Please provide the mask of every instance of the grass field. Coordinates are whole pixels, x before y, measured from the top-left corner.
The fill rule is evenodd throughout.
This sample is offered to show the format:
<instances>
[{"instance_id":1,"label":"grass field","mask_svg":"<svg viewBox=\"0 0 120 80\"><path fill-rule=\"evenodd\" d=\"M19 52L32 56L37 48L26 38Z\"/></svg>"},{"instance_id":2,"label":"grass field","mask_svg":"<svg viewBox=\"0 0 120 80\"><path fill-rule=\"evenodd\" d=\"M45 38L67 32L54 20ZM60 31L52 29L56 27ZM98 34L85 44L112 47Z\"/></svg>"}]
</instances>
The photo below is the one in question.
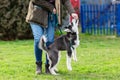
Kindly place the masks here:
<instances>
[{"instance_id":1,"label":"grass field","mask_svg":"<svg viewBox=\"0 0 120 80\"><path fill-rule=\"evenodd\" d=\"M19 41L21 40L11 41L7 41L9 42L4 41L0 41L0 80L120 80L120 38L109 37L101 36L95 36L81 35L80 40L81 38L81 43L79 47L77 49L77 54L78 62L76 62L72 61L72 65L73 69L72 71L68 71L66 67L66 52L61 52L61 57L62 55L59 65L58 63L58 67L60 75L56 76L48 75L44 73L44 63L43 66L43 73L40 75L35 75L35 60L33 50L33 40L27 40ZM43 64L45 61L45 54L43 54Z\"/></svg>"}]
</instances>

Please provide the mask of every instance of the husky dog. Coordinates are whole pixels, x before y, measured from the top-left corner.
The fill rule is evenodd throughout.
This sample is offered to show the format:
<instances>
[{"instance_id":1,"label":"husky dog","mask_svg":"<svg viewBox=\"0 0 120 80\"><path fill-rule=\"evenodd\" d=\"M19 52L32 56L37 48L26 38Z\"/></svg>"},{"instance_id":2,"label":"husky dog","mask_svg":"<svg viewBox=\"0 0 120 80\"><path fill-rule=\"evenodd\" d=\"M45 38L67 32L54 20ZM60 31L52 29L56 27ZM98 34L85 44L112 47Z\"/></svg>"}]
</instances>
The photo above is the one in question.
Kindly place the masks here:
<instances>
[{"instance_id":1,"label":"husky dog","mask_svg":"<svg viewBox=\"0 0 120 80\"><path fill-rule=\"evenodd\" d=\"M55 40L51 45L47 47L46 44L47 40L45 36L42 36L40 40L39 47L41 49L45 51L46 51L48 60L49 60L49 66L50 64L49 69L51 74L56 75L58 74L54 71L56 71L56 66L60 59L60 53L58 52L66 50L67 52L67 62L66 60L67 64L66 62L67 66L67 69L71 71L72 70L71 63L71 58L73 55L73 60L77 61L76 52L76 48L79 44L78 29L78 22L77 20L73 20L71 24L72 25L68 25L70 26L66 27L65 31L67 32L66 34L61 36L56 39Z\"/></svg>"},{"instance_id":2,"label":"husky dog","mask_svg":"<svg viewBox=\"0 0 120 80\"><path fill-rule=\"evenodd\" d=\"M46 51L48 60L49 60L49 66L50 64L49 69L51 74L56 75L57 75L55 71L56 67L57 64L60 58L60 54L59 51L61 51L66 50L67 52L67 66L68 70L72 70L71 64L72 50L72 44L73 40L76 40L77 36L76 37L76 33L72 32L74 33L69 32L68 31L66 35L63 35L57 38L50 46L46 47L46 37L44 36L41 37L39 46L42 50Z\"/></svg>"}]
</instances>

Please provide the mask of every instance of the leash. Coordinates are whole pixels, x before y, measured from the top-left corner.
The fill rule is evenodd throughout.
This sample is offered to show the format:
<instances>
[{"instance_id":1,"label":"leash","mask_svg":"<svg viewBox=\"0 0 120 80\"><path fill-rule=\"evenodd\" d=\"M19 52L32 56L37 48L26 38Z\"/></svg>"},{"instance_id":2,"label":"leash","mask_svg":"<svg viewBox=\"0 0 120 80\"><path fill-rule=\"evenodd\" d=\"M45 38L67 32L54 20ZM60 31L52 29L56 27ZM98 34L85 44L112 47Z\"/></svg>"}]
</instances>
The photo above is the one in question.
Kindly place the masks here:
<instances>
[{"instance_id":1,"label":"leash","mask_svg":"<svg viewBox=\"0 0 120 80\"><path fill-rule=\"evenodd\" d=\"M61 27L58 22L58 15L56 13L55 16L56 25L55 25L58 29L60 33L61 36L63 33Z\"/></svg>"},{"instance_id":2,"label":"leash","mask_svg":"<svg viewBox=\"0 0 120 80\"><path fill-rule=\"evenodd\" d=\"M61 36L63 34L62 30L60 26L58 26L58 30L59 30Z\"/></svg>"}]
</instances>

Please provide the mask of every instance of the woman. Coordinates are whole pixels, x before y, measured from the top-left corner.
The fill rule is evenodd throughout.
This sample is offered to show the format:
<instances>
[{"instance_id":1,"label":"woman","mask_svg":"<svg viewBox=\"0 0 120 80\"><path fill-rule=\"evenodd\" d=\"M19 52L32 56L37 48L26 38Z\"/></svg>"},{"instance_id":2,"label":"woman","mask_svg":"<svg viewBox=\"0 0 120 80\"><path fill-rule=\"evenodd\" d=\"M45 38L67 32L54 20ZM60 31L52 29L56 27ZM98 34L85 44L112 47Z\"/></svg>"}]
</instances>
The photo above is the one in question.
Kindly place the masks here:
<instances>
[{"instance_id":1,"label":"woman","mask_svg":"<svg viewBox=\"0 0 120 80\"><path fill-rule=\"evenodd\" d=\"M40 74L42 71L42 50L38 48L39 41L42 35L45 34L46 34L47 38L47 42L46 45L49 46L54 40L54 34L56 22L57 21L56 18L57 20L56 15L56 11L57 13L56 9L59 9L55 6L55 2L57 4L59 3L61 7L61 3L66 6L66 7L68 11L73 17L77 19L78 17L73 8L71 5L70 1L68 0L31 0L29 4L28 13L26 18L26 22L30 23L31 28L33 33L34 39L34 50L36 61L36 74ZM47 57L46 56L45 71L46 73L50 73L49 70L49 65ZM60 20L59 18L58 20Z\"/></svg>"}]
</instances>

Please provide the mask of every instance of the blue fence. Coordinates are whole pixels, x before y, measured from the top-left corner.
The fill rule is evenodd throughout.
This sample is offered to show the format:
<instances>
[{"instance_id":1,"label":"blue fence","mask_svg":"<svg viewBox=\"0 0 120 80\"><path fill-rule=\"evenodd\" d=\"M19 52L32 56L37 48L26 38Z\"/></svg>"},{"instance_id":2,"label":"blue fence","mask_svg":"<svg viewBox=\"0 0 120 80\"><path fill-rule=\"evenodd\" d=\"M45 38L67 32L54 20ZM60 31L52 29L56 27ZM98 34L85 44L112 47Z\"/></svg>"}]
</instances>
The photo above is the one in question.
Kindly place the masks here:
<instances>
[{"instance_id":1,"label":"blue fence","mask_svg":"<svg viewBox=\"0 0 120 80\"><path fill-rule=\"evenodd\" d=\"M97 35L115 35L116 33L117 28L116 27L116 23L117 25L116 20L116 6L118 5L109 4L97 5L93 5L83 4L85 5L81 5L81 19L82 33L85 33Z\"/></svg>"},{"instance_id":2,"label":"blue fence","mask_svg":"<svg viewBox=\"0 0 120 80\"><path fill-rule=\"evenodd\" d=\"M116 31L118 37L119 35L120 37L120 4L116 4L116 27L117 33Z\"/></svg>"}]
</instances>

